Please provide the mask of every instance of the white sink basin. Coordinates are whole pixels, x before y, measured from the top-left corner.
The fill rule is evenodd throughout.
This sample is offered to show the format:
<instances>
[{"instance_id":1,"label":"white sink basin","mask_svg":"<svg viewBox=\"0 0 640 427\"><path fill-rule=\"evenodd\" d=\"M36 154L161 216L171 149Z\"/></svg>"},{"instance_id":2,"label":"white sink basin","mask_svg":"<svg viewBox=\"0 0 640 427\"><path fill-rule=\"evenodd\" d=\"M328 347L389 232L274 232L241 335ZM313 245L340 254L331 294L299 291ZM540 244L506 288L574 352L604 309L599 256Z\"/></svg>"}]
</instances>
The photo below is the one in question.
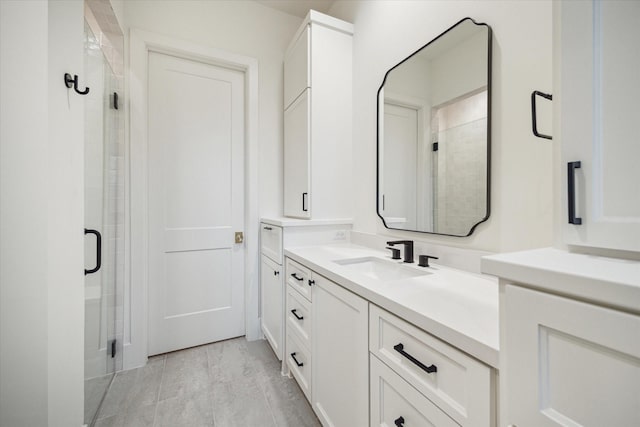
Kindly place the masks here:
<instances>
[{"instance_id":1,"label":"white sink basin","mask_svg":"<svg viewBox=\"0 0 640 427\"><path fill-rule=\"evenodd\" d=\"M351 271L356 272L373 279L383 281L388 281L397 280L431 274L429 271L423 271L379 258L373 257L364 257L360 258L356 258L337 260L332 261L347 268Z\"/></svg>"}]
</instances>

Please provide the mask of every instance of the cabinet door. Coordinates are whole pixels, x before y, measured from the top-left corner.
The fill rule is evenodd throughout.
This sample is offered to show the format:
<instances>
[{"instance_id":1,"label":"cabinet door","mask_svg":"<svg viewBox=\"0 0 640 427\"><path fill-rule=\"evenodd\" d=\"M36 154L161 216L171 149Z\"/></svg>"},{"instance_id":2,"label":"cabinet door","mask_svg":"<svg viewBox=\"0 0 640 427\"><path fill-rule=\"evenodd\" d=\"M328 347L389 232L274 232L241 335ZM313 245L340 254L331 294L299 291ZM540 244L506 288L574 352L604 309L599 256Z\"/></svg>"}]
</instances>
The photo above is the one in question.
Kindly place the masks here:
<instances>
[{"instance_id":1,"label":"cabinet door","mask_svg":"<svg viewBox=\"0 0 640 427\"><path fill-rule=\"evenodd\" d=\"M284 299L284 282L283 278L282 267L263 255L261 266L261 291L262 313L261 320L263 333L272 347L279 360L282 360L283 346L283 327L284 317L283 313L284 307L283 303Z\"/></svg>"},{"instance_id":2,"label":"cabinet door","mask_svg":"<svg viewBox=\"0 0 640 427\"><path fill-rule=\"evenodd\" d=\"M637 122L640 115L640 51L638 44L640 37L640 1L568 1L558 3L561 10L560 46L561 50L559 96L553 100L560 103L560 135L563 153L563 199L566 215L563 219L566 244L640 251L640 142L640 127ZM570 223L569 208L575 204L575 217L580 218L581 225ZM575 198L568 192L570 175L575 175ZM569 163L579 161L581 166L569 175Z\"/></svg>"},{"instance_id":3,"label":"cabinet door","mask_svg":"<svg viewBox=\"0 0 640 427\"><path fill-rule=\"evenodd\" d=\"M506 375L506 388L500 391L505 398L507 416L504 425L531 426L640 426L640 316L633 315L544 293L509 285L506 288L506 316L503 325L501 352L505 352L505 363L500 375Z\"/></svg>"},{"instance_id":4,"label":"cabinet door","mask_svg":"<svg viewBox=\"0 0 640 427\"><path fill-rule=\"evenodd\" d=\"M309 25L307 25L300 35L286 52L284 60L284 108L287 109L291 104L306 88L310 87L310 75L309 58L310 46Z\"/></svg>"},{"instance_id":5,"label":"cabinet door","mask_svg":"<svg viewBox=\"0 0 640 427\"><path fill-rule=\"evenodd\" d=\"M302 95L285 111L284 116L284 216L304 218L310 218L311 213L310 184L310 149L310 89L306 89Z\"/></svg>"},{"instance_id":6,"label":"cabinet door","mask_svg":"<svg viewBox=\"0 0 640 427\"><path fill-rule=\"evenodd\" d=\"M368 302L330 281L314 273L312 321L312 406L324 426L368 426Z\"/></svg>"}]
</instances>

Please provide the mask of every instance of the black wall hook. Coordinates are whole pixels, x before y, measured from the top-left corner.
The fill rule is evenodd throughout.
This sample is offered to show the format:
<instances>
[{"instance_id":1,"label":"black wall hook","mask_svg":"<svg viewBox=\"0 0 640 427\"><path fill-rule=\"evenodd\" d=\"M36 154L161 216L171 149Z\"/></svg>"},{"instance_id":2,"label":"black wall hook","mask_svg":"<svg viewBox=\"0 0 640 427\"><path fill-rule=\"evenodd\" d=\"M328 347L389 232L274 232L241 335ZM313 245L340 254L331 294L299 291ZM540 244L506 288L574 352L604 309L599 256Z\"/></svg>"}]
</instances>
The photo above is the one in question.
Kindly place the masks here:
<instances>
[{"instance_id":1,"label":"black wall hook","mask_svg":"<svg viewBox=\"0 0 640 427\"><path fill-rule=\"evenodd\" d=\"M82 91L81 92L78 88L78 76L74 74L73 78L69 73L65 73L64 78L65 84L67 88L73 88L77 93L81 95L85 95L89 93L90 89L91 88L87 87Z\"/></svg>"}]
</instances>

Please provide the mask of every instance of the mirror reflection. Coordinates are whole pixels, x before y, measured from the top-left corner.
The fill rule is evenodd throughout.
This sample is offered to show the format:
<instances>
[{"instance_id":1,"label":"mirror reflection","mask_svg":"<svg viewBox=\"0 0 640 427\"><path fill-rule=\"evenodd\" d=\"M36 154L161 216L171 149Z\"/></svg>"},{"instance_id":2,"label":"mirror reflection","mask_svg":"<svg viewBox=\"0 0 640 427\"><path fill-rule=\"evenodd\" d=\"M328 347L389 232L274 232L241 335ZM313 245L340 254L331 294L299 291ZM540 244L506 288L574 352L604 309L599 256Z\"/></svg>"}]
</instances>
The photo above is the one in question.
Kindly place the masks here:
<instances>
[{"instance_id":1,"label":"mirror reflection","mask_svg":"<svg viewBox=\"0 0 640 427\"><path fill-rule=\"evenodd\" d=\"M460 236L469 236L478 224L489 217L489 170L491 30L487 24L478 24L470 18L465 18L387 72L378 94L378 213L387 228Z\"/></svg>"}]
</instances>

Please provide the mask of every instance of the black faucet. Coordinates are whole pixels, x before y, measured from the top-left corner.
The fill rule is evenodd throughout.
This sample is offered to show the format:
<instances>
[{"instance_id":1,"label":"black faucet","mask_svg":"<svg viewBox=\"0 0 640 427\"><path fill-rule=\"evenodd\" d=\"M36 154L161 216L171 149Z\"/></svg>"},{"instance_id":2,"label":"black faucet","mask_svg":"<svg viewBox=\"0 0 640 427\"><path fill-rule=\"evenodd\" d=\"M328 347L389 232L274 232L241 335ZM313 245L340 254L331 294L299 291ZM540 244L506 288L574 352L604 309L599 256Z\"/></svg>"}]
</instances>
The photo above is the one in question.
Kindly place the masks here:
<instances>
[{"instance_id":1,"label":"black faucet","mask_svg":"<svg viewBox=\"0 0 640 427\"><path fill-rule=\"evenodd\" d=\"M408 263L414 263L413 252L414 242L410 240L401 240L399 241L391 241L387 242L387 245L392 246L397 245L395 244L400 244L404 245L403 258L403 262Z\"/></svg>"}]
</instances>

